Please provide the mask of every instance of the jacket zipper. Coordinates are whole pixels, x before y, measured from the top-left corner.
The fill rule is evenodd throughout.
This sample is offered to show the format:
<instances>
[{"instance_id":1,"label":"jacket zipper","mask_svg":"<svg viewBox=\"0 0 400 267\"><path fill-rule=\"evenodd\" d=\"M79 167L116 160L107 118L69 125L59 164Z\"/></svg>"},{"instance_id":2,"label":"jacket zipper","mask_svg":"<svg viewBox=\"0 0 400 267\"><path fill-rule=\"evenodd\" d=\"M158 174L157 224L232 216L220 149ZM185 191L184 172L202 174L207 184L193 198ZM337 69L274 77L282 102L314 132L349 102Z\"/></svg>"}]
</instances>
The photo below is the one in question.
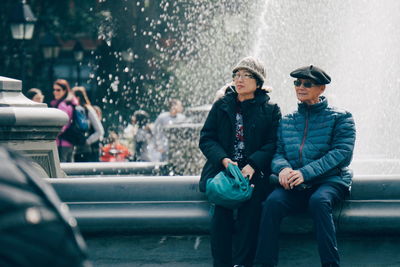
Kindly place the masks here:
<instances>
[{"instance_id":1,"label":"jacket zipper","mask_svg":"<svg viewBox=\"0 0 400 267\"><path fill-rule=\"evenodd\" d=\"M308 131L309 114L309 110L307 108L306 117L305 126L303 134L302 142L299 149L299 157L301 165L303 165L302 157L302 153L306 138Z\"/></svg>"}]
</instances>

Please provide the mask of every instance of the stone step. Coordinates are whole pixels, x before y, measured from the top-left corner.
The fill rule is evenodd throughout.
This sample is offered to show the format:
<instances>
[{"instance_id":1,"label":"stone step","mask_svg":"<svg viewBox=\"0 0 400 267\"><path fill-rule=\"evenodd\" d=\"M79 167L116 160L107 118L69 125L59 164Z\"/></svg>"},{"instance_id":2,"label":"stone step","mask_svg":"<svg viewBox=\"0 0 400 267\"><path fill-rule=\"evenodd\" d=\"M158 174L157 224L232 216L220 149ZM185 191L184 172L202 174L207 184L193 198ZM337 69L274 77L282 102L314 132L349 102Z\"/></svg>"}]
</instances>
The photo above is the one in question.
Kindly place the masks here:
<instances>
[{"instance_id":1,"label":"stone step","mask_svg":"<svg viewBox=\"0 0 400 267\"><path fill-rule=\"evenodd\" d=\"M131 177L66 178L46 179L52 184L62 200L68 204L71 210L83 232L99 233L104 232L117 232L152 233L204 233L208 232L210 218L209 214L210 206L203 193L198 191L198 176L135 176ZM396 193L400 190L400 176L362 176L354 178L352 195L341 205L335 208L334 217L339 232L348 233L400 233L400 195ZM281 228L284 233L312 233L312 222L307 213L286 218Z\"/></svg>"}]
</instances>

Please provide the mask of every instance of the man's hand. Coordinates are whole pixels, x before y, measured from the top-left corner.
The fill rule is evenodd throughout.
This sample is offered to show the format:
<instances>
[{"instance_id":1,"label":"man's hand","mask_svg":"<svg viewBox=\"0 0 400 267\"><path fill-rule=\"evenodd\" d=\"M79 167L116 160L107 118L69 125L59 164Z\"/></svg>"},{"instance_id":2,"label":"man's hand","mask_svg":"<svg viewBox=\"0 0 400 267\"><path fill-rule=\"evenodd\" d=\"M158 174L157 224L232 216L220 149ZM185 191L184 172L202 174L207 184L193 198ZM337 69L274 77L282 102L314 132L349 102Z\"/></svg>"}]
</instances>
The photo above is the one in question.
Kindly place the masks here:
<instances>
[{"instance_id":1,"label":"man's hand","mask_svg":"<svg viewBox=\"0 0 400 267\"><path fill-rule=\"evenodd\" d=\"M279 182L282 187L284 187L284 189L288 190L290 189L289 180L288 182L291 171L293 171L292 168L284 168L279 174Z\"/></svg>"},{"instance_id":2,"label":"man's hand","mask_svg":"<svg viewBox=\"0 0 400 267\"><path fill-rule=\"evenodd\" d=\"M294 187L299 185L303 183L304 182L304 178L301 172L302 171L296 170L292 170L289 175L288 182L290 189L293 189Z\"/></svg>"},{"instance_id":3,"label":"man's hand","mask_svg":"<svg viewBox=\"0 0 400 267\"><path fill-rule=\"evenodd\" d=\"M248 163L241 171L243 176L248 178L250 181L253 175L254 175L255 171Z\"/></svg>"},{"instance_id":4,"label":"man's hand","mask_svg":"<svg viewBox=\"0 0 400 267\"><path fill-rule=\"evenodd\" d=\"M230 163L237 166L238 165L237 162L235 162L228 158L224 158L221 162L224 167L227 168L228 168L228 164Z\"/></svg>"}]
</instances>

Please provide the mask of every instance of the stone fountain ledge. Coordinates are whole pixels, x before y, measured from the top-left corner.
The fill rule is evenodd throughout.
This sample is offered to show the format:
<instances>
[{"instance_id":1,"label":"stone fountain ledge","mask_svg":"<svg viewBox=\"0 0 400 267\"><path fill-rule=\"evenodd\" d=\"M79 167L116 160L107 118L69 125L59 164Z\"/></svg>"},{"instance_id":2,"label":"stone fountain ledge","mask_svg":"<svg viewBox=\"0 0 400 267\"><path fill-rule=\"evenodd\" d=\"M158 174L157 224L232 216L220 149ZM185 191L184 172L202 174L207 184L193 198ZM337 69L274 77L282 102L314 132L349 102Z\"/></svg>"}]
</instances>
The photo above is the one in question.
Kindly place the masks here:
<instances>
[{"instance_id":1,"label":"stone fountain ledge","mask_svg":"<svg viewBox=\"0 0 400 267\"><path fill-rule=\"evenodd\" d=\"M48 108L46 104L34 102L25 97L22 93L22 81L0 76L0 145L4 145L16 150L29 157L35 162L36 169L41 172L44 177L63 177L63 173L61 170L55 140L63 125L68 122L68 117L63 111L53 108Z\"/></svg>"},{"instance_id":2,"label":"stone fountain ledge","mask_svg":"<svg viewBox=\"0 0 400 267\"><path fill-rule=\"evenodd\" d=\"M147 233L180 234L207 234L209 229L209 204L204 194L198 191L198 176L123 176L118 177L72 178L48 179L62 200L67 203L78 222L80 229L85 233L100 235L120 233L134 233L138 234ZM354 177L351 196L341 205L336 207L334 215L338 233L354 235L400 235L400 175L361 175ZM306 213L301 215L285 218L282 228L283 232L289 234L310 234L312 230L312 221Z\"/></svg>"}]
</instances>

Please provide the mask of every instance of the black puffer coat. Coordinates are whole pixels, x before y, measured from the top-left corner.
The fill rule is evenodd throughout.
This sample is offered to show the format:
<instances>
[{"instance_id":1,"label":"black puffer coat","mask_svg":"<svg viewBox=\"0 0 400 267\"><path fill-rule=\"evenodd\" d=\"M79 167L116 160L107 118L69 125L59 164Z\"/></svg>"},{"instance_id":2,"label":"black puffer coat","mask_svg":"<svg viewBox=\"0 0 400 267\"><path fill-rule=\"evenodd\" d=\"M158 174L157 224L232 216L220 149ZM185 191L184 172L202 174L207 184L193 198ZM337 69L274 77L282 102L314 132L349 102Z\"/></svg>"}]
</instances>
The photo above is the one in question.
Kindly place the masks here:
<instances>
[{"instance_id":1,"label":"black puffer coat","mask_svg":"<svg viewBox=\"0 0 400 267\"><path fill-rule=\"evenodd\" d=\"M276 149L277 129L281 115L280 109L277 104L273 104L268 102L270 98L265 91L257 90L253 99L244 101L240 104L243 116L244 130L245 155L249 164L254 168L256 172L251 181L257 186L261 176L269 177L271 161ZM202 171L199 185L200 191L205 192L207 179L214 177L219 172L224 168L221 162L223 158L233 158L234 149L236 105L237 93L229 93L217 101L212 107L200 134L200 138L199 147L205 156L207 161ZM268 185L266 179L263 179L264 186Z\"/></svg>"}]
</instances>

